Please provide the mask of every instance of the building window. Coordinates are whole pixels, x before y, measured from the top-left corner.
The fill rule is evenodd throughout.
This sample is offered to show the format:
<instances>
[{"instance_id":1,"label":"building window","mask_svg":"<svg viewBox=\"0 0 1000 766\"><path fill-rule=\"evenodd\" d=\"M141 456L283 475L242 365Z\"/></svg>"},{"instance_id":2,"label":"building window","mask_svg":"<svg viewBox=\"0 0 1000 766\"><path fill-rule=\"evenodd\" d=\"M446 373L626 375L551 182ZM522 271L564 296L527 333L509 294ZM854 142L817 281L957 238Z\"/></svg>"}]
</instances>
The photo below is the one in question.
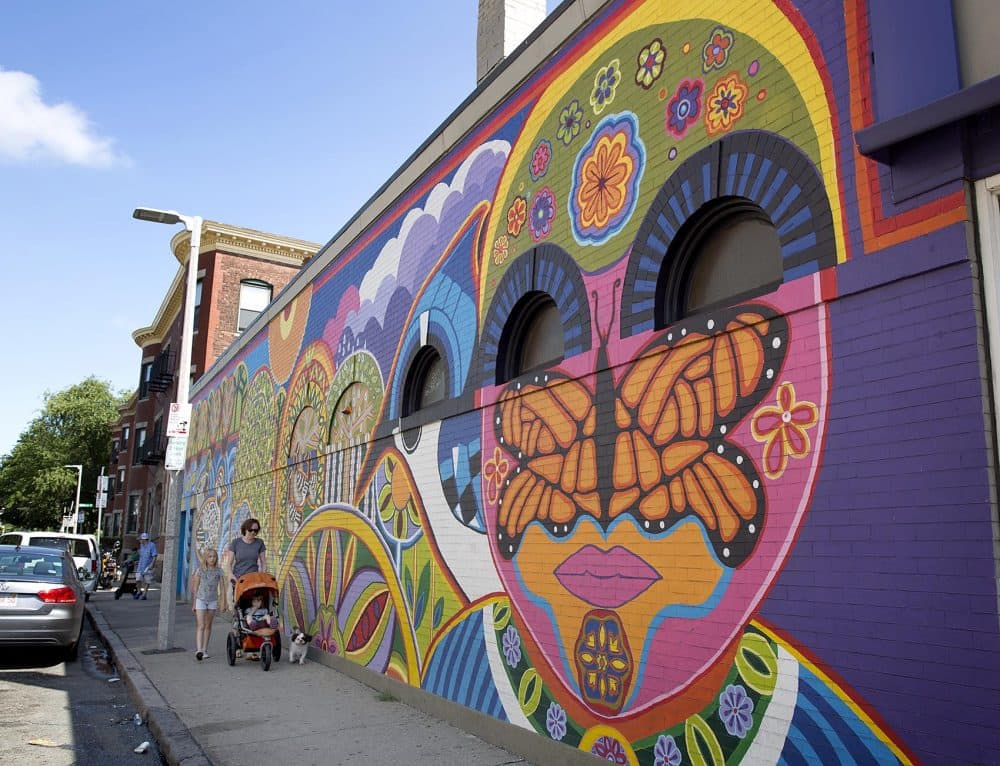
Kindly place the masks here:
<instances>
[{"instance_id":1,"label":"building window","mask_svg":"<svg viewBox=\"0 0 1000 766\"><path fill-rule=\"evenodd\" d=\"M140 460L140 454L145 443L146 435L146 427L137 427L136 432L136 437L134 441L132 465L137 465Z\"/></svg>"},{"instance_id":2,"label":"building window","mask_svg":"<svg viewBox=\"0 0 1000 766\"><path fill-rule=\"evenodd\" d=\"M122 449L127 449L131 433L130 425L123 426L121 446Z\"/></svg>"},{"instance_id":3,"label":"building window","mask_svg":"<svg viewBox=\"0 0 1000 766\"><path fill-rule=\"evenodd\" d=\"M120 536L122 532L122 513L119 511L114 511L113 518L111 535L115 537Z\"/></svg>"},{"instance_id":4,"label":"building window","mask_svg":"<svg viewBox=\"0 0 1000 766\"><path fill-rule=\"evenodd\" d=\"M405 417L445 399L447 388L447 371L444 361L438 351L433 346L425 346L416 355L410 368L404 389L404 393L402 414Z\"/></svg>"},{"instance_id":5,"label":"building window","mask_svg":"<svg viewBox=\"0 0 1000 766\"><path fill-rule=\"evenodd\" d=\"M665 291L660 300L661 312L659 325L663 327L685 317L713 307L730 304L773 290L782 282L783 268L779 235L767 214L751 200L739 197L723 197L703 205L682 227L672 242L664 264L671 264L670 273L661 276L661 285Z\"/></svg>"},{"instance_id":6,"label":"building window","mask_svg":"<svg viewBox=\"0 0 1000 766\"><path fill-rule=\"evenodd\" d=\"M128 508L126 516L126 533L135 533L138 529L140 502L141 494L131 494L128 499Z\"/></svg>"},{"instance_id":7,"label":"building window","mask_svg":"<svg viewBox=\"0 0 1000 766\"><path fill-rule=\"evenodd\" d=\"M197 334L199 325L200 311L202 301L203 279L199 278L196 282L193 317L193 331Z\"/></svg>"},{"instance_id":8,"label":"building window","mask_svg":"<svg viewBox=\"0 0 1000 766\"><path fill-rule=\"evenodd\" d=\"M514 308L502 334L498 350L497 383L503 383L528 372L552 366L562 360L564 355L564 334L562 321L557 305L547 293L533 292L523 297Z\"/></svg>"},{"instance_id":9,"label":"building window","mask_svg":"<svg viewBox=\"0 0 1000 766\"><path fill-rule=\"evenodd\" d=\"M120 466L118 473L118 479L116 483L116 494L121 492L124 489L125 483L126 468Z\"/></svg>"},{"instance_id":10,"label":"building window","mask_svg":"<svg viewBox=\"0 0 1000 766\"><path fill-rule=\"evenodd\" d=\"M256 280L245 280L240 283L240 297L237 332L241 333L245 331L253 321L270 303L272 295L272 285Z\"/></svg>"},{"instance_id":11,"label":"building window","mask_svg":"<svg viewBox=\"0 0 1000 766\"><path fill-rule=\"evenodd\" d=\"M149 393L149 385L151 378L153 366L153 361L145 362L141 365L141 369L139 391L139 398L140 400L148 398Z\"/></svg>"}]
</instances>

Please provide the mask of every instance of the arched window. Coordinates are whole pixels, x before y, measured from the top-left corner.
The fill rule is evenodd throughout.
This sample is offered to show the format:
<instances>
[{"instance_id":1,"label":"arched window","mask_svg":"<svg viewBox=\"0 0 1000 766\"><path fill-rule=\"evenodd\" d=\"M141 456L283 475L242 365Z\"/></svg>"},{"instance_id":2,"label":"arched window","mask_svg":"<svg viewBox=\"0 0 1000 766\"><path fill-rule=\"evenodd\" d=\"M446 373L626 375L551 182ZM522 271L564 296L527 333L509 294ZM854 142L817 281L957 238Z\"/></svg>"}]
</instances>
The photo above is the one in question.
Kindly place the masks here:
<instances>
[{"instance_id":1,"label":"arched window","mask_svg":"<svg viewBox=\"0 0 1000 766\"><path fill-rule=\"evenodd\" d=\"M403 395L402 414L405 417L446 399L447 385L447 369L444 361L438 351L433 346L425 346L415 355L407 376Z\"/></svg>"},{"instance_id":2,"label":"arched window","mask_svg":"<svg viewBox=\"0 0 1000 766\"><path fill-rule=\"evenodd\" d=\"M658 323L661 327L711 307L728 304L770 291L780 285L783 275L781 244L777 230L766 213L750 199L738 197L724 197L706 203L687 220L671 243L664 265L670 264L670 268L660 275L657 305Z\"/></svg>"},{"instance_id":3,"label":"arched window","mask_svg":"<svg viewBox=\"0 0 1000 766\"><path fill-rule=\"evenodd\" d=\"M523 297L516 305L504 329L499 346L496 383L500 384L533 370L543 369L561 361L565 352L564 330L559 310L552 298L544 292L533 292Z\"/></svg>"}]
</instances>

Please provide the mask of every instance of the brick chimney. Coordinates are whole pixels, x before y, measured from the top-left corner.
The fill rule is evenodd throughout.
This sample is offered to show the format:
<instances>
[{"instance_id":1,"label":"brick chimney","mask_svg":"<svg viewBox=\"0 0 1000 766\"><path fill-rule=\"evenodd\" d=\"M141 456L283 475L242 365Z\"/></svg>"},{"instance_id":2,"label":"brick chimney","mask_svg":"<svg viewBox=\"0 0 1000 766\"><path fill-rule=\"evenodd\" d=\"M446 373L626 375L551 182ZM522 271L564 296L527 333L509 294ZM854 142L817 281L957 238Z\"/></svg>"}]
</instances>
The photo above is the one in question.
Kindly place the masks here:
<instances>
[{"instance_id":1,"label":"brick chimney","mask_svg":"<svg viewBox=\"0 0 1000 766\"><path fill-rule=\"evenodd\" d=\"M479 0L477 44L477 82L482 82L487 75L528 36L546 17L546 0Z\"/></svg>"}]
</instances>

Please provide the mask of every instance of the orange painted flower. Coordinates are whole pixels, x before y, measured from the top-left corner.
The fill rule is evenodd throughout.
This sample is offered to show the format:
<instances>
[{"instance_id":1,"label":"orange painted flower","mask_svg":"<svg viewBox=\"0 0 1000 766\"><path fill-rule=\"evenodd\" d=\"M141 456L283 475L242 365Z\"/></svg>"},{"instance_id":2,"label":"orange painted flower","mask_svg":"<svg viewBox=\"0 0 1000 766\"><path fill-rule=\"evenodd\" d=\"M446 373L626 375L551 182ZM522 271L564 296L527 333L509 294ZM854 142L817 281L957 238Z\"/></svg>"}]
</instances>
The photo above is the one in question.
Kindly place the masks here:
<instances>
[{"instance_id":1,"label":"orange painted flower","mask_svg":"<svg viewBox=\"0 0 1000 766\"><path fill-rule=\"evenodd\" d=\"M514 237L519 235L527 218L527 204L524 197L518 195L514 200L507 212L507 230L510 235Z\"/></svg>"},{"instance_id":2,"label":"orange painted flower","mask_svg":"<svg viewBox=\"0 0 1000 766\"><path fill-rule=\"evenodd\" d=\"M582 226L602 229L607 226L609 220L621 210L628 196L628 183L634 171L634 160L626 150L627 138L623 132L601 137L592 153L583 163L582 182L577 193Z\"/></svg>"},{"instance_id":3,"label":"orange painted flower","mask_svg":"<svg viewBox=\"0 0 1000 766\"><path fill-rule=\"evenodd\" d=\"M779 386L776 400L778 405L761 407L752 418L751 429L754 439L764 444L764 471L767 478L776 479L782 475L787 467L789 457L804 458L811 452L811 440L807 431L818 423L818 409L814 403L806 401L796 402L794 385L786 382Z\"/></svg>"},{"instance_id":4,"label":"orange painted flower","mask_svg":"<svg viewBox=\"0 0 1000 766\"><path fill-rule=\"evenodd\" d=\"M509 471L510 466L508 461L499 448L495 446L493 457L484 464L483 471L487 499L491 504L496 503L499 496L499 490Z\"/></svg>"},{"instance_id":5,"label":"orange painted flower","mask_svg":"<svg viewBox=\"0 0 1000 766\"><path fill-rule=\"evenodd\" d=\"M748 92L748 88L740 79L736 72L732 72L730 75L719 80L707 100L705 115L705 123L708 134L712 135L729 130L742 116Z\"/></svg>"}]
</instances>

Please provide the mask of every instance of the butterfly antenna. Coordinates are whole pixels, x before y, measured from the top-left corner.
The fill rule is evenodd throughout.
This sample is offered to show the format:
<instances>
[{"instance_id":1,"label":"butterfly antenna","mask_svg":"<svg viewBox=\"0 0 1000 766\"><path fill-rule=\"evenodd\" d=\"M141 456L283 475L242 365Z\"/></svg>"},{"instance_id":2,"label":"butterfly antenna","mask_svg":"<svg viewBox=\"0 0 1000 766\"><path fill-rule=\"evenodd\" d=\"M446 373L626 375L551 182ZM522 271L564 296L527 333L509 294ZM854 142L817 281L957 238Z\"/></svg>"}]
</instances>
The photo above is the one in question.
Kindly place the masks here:
<instances>
[{"instance_id":1,"label":"butterfly antenna","mask_svg":"<svg viewBox=\"0 0 1000 766\"><path fill-rule=\"evenodd\" d=\"M613 324L615 320L615 307L617 304L617 293L618 289L621 285L621 279L616 279L612 286L612 312L606 329L602 331L599 325L597 330L602 346L606 346L608 342ZM594 315L596 323L599 314L599 294L597 290L594 290L590 293L594 303Z\"/></svg>"}]
</instances>

